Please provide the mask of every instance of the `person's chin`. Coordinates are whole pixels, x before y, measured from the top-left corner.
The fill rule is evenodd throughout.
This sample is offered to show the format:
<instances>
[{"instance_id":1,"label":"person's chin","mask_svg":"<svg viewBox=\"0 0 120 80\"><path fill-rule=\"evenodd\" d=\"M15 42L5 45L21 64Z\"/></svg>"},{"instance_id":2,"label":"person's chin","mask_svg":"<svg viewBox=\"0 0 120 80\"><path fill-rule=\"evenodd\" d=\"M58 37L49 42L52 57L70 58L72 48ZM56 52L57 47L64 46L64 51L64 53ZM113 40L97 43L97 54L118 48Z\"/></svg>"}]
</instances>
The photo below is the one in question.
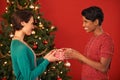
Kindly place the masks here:
<instances>
[{"instance_id":1,"label":"person's chin","mask_svg":"<svg viewBox=\"0 0 120 80\"><path fill-rule=\"evenodd\" d=\"M88 33L90 32L88 30L84 30Z\"/></svg>"},{"instance_id":2,"label":"person's chin","mask_svg":"<svg viewBox=\"0 0 120 80\"><path fill-rule=\"evenodd\" d=\"M25 35L29 36L32 35L30 34L32 33L29 33Z\"/></svg>"}]
</instances>

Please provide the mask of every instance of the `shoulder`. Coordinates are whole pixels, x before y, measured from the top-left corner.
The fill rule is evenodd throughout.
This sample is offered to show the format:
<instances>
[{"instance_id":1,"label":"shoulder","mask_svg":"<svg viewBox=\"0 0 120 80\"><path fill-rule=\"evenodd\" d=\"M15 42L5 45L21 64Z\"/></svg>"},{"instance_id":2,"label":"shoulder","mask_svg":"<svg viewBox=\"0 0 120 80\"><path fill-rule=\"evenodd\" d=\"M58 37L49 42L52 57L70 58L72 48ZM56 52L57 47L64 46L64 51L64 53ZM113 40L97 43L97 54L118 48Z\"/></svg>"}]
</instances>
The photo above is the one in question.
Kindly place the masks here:
<instances>
[{"instance_id":1,"label":"shoulder","mask_svg":"<svg viewBox=\"0 0 120 80\"><path fill-rule=\"evenodd\" d=\"M16 49L21 48L21 49L26 47L23 43L18 40L12 40L11 43L11 48L15 48Z\"/></svg>"},{"instance_id":2,"label":"shoulder","mask_svg":"<svg viewBox=\"0 0 120 80\"><path fill-rule=\"evenodd\" d=\"M103 33L100 37L101 41L102 39L104 43L104 41L109 41L113 42L113 40L111 36L109 36L111 35L107 33Z\"/></svg>"},{"instance_id":3,"label":"shoulder","mask_svg":"<svg viewBox=\"0 0 120 80\"><path fill-rule=\"evenodd\" d=\"M107 46L110 47L110 46L113 47L114 46L114 42L111 36L109 35L111 34L105 33L101 36L101 38L102 44Z\"/></svg>"},{"instance_id":4,"label":"shoulder","mask_svg":"<svg viewBox=\"0 0 120 80\"><path fill-rule=\"evenodd\" d=\"M22 55L22 52L25 52L27 48L23 43L18 40L12 40L10 48L12 54L13 53L17 54L21 53Z\"/></svg>"}]
</instances>

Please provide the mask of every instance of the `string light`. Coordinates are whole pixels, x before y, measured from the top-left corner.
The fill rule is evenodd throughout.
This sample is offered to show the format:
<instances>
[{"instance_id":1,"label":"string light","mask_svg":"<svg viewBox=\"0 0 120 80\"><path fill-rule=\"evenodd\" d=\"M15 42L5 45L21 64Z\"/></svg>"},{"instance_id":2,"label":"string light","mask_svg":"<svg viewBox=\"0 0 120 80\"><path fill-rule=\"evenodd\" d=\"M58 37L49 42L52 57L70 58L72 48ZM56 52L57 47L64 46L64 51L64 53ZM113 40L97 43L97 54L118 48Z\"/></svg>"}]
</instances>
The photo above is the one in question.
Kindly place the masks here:
<instances>
[{"instance_id":1,"label":"string light","mask_svg":"<svg viewBox=\"0 0 120 80\"><path fill-rule=\"evenodd\" d=\"M29 8L34 9L34 6L31 4L29 7Z\"/></svg>"}]
</instances>

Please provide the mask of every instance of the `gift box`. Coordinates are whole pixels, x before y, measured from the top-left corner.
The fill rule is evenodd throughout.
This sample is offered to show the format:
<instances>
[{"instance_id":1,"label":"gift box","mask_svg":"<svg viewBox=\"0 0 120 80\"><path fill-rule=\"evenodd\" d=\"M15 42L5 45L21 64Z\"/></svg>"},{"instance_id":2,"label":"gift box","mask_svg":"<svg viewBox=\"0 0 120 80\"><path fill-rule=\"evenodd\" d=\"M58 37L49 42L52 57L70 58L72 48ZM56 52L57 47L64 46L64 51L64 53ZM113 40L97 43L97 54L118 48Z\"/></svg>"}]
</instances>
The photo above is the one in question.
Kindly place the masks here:
<instances>
[{"instance_id":1,"label":"gift box","mask_svg":"<svg viewBox=\"0 0 120 80\"><path fill-rule=\"evenodd\" d=\"M65 58L64 53L64 49L57 49L54 51L54 55L57 59L58 57L58 60L64 60Z\"/></svg>"}]
</instances>

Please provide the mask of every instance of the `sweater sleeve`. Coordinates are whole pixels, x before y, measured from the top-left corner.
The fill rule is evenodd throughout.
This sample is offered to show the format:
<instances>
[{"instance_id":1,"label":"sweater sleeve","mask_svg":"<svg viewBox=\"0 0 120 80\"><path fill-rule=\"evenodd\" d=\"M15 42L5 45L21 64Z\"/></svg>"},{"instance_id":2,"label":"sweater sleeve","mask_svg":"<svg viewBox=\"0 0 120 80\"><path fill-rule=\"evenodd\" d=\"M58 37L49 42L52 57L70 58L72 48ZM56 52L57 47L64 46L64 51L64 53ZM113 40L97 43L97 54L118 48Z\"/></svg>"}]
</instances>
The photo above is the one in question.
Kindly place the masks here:
<instances>
[{"instance_id":1,"label":"sweater sleeve","mask_svg":"<svg viewBox=\"0 0 120 80\"><path fill-rule=\"evenodd\" d=\"M37 59L37 65L38 65L44 61L44 60L43 56L42 58Z\"/></svg>"},{"instance_id":2,"label":"sweater sleeve","mask_svg":"<svg viewBox=\"0 0 120 80\"><path fill-rule=\"evenodd\" d=\"M31 63L29 59L30 56L27 55L28 52L26 48L28 48L23 46L21 47L17 50L16 51L17 55L18 53L17 58L17 62L21 73L24 79L25 80L34 80L36 78L45 71L46 68L49 63L48 60L44 59L37 67L33 68L31 68Z\"/></svg>"}]
</instances>

